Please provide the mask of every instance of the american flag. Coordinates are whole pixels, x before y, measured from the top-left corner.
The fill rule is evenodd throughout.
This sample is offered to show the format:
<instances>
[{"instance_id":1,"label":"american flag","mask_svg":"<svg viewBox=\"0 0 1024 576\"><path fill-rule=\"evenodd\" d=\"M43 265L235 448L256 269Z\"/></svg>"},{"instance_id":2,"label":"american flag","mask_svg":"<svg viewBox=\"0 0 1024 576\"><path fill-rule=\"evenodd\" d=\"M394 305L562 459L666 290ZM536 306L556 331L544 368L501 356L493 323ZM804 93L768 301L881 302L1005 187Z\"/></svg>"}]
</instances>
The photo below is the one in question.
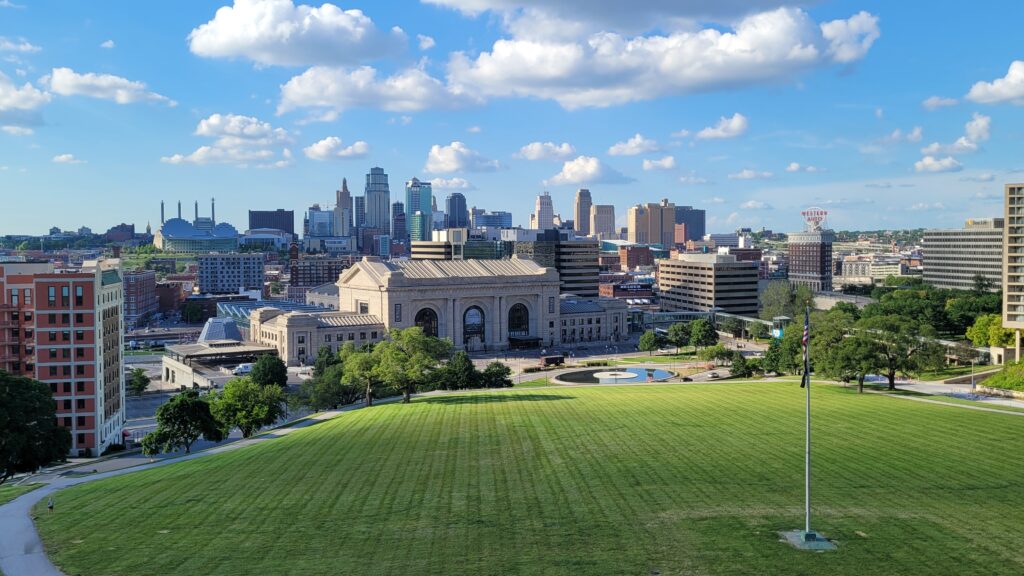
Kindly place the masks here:
<instances>
[{"instance_id":1,"label":"american flag","mask_svg":"<svg viewBox=\"0 0 1024 576\"><path fill-rule=\"evenodd\" d=\"M809 306L805 308L805 321L802 339L804 368L801 383L801 388L805 387L809 381Z\"/></svg>"}]
</instances>

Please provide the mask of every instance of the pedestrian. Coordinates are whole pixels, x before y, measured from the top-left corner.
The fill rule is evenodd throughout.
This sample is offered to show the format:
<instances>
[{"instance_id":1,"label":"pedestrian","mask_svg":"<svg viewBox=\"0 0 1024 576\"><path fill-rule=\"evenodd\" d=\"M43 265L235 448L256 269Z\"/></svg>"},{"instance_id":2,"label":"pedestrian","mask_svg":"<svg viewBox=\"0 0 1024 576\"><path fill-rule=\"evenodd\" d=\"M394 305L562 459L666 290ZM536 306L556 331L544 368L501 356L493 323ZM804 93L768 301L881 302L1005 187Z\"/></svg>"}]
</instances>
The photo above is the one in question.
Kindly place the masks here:
<instances>
[{"instance_id":1,"label":"pedestrian","mask_svg":"<svg viewBox=\"0 0 1024 576\"><path fill-rule=\"evenodd\" d=\"M49 513L52 513L54 509L54 501L53 497L49 497L47 502L47 506Z\"/></svg>"}]
</instances>

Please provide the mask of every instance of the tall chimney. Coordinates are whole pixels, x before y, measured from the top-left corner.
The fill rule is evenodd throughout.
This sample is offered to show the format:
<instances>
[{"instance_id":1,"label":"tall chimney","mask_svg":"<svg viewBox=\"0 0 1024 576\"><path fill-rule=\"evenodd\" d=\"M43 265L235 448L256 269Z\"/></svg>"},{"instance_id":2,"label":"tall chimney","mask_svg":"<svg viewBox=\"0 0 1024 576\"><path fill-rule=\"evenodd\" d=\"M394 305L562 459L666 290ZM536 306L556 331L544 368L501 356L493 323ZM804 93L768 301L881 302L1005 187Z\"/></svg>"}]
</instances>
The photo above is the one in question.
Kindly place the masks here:
<instances>
[{"instance_id":1,"label":"tall chimney","mask_svg":"<svg viewBox=\"0 0 1024 576\"><path fill-rule=\"evenodd\" d=\"M182 218L182 212L181 201L179 200L177 204L178 211L177 209L178 216L178 220Z\"/></svg>"},{"instance_id":2,"label":"tall chimney","mask_svg":"<svg viewBox=\"0 0 1024 576\"><path fill-rule=\"evenodd\" d=\"M216 223L215 214L215 199L211 197L211 220L214 224Z\"/></svg>"},{"instance_id":3,"label":"tall chimney","mask_svg":"<svg viewBox=\"0 0 1024 576\"><path fill-rule=\"evenodd\" d=\"M160 220L162 225L165 221L165 210L164 201L161 201L160 206L161 216Z\"/></svg>"}]
</instances>

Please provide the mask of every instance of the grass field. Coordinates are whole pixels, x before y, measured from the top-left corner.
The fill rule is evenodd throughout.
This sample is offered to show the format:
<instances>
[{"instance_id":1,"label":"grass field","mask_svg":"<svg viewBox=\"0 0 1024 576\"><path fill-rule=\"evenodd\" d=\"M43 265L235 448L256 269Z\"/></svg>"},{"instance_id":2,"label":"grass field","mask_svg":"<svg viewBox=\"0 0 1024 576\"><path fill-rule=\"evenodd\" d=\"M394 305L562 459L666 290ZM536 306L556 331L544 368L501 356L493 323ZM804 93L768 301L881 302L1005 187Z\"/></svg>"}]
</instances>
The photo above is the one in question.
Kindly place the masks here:
<instances>
[{"instance_id":1,"label":"grass field","mask_svg":"<svg viewBox=\"0 0 1024 576\"><path fill-rule=\"evenodd\" d=\"M972 366L949 366L940 370L921 373L917 379L921 381L929 381L927 382L939 381L960 376L966 376L971 374L972 370ZM993 370L993 366L982 366L980 365L973 368L974 373L977 374Z\"/></svg>"},{"instance_id":2,"label":"grass field","mask_svg":"<svg viewBox=\"0 0 1024 576\"><path fill-rule=\"evenodd\" d=\"M4 504L12 500L41 486L41 484L35 483L30 484L18 485L9 484L0 485L0 505Z\"/></svg>"},{"instance_id":3,"label":"grass field","mask_svg":"<svg viewBox=\"0 0 1024 576\"><path fill-rule=\"evenodd\" d=\"M783 574L880 576L916 574L1020 575L1024 567L1024 454L1019 450L1024 418L902 400L824 385L815 386L815 527L838 541L839 551L823 554L796 551L778 541L777 531L802 526L803 478L803 390L790 382L517 390L425 398L408 405L391 404L358 411L249 448L83 485L59 493L60 514L39 514L37 522L52 558L66 574L490 574L595 575Z\"/></svg>"}]
</instances>

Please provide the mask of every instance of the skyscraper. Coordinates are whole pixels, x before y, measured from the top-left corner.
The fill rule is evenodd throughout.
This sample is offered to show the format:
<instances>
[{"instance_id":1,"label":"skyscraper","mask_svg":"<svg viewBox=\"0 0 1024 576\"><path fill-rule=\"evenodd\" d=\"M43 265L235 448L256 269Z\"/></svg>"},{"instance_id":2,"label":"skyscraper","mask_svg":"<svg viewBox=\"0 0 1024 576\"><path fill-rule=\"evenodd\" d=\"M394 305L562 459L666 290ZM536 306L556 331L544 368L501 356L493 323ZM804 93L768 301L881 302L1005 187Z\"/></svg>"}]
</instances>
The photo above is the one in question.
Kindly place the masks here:
<instances>
[{"instance_id":1,"label":"skyscraper","mask_svg":"<svg viewBox=\"0 0 1024 576\"><path fill-rule=\"evenodd\" d=\"M392 221L392 240L403 240L407 238L408 232L407 218L405 211L405 206L403 202L394 202L392 205L391 215Z\"/></svg>"},{"instance_id":2,"label":"skyscraper","mask_svg":"<svg viewBox=\"0 0 1024 576\"><path fill-rule=\"evenodd\" d=\"M554 228L554 215L552 201L549 194L546 190L541 195L537 196L533 218L531 220L532 228L540 230L545 230Z\"/></svg>"},{"instance_id":3,"label":"skyscraper","mask_svg":"<svg viewBox=\"0 0 1024 576\"><path fill-rule=\"evenodd\" d=\"M457 191L449 195L446 200L446 211L445 228L465 228L469 227L469 216L465 196Z\"/></svg>"},{"instance_id":4,"label":"skyscraper","mask_svg":"<svg viewBox=\"0 0 1024 576\"><path fill-rule=\"evenodd\" d=\"M334 210L334 228L336 236L348 236L352 235L353 213L353 200L350 192L347 187L347 179L343 178L342 188L336 191L336 204Z\"/></svg>"},{"instance_id":5,"label":"skyscraper","mask_svg":"<svg viewBox=\"0 0 1024 576\"><path fill-rule=\"evenodd\" d=\"M574 229L577 234L583 236L588 236L592 234L590 222L590 215L592 203L591 195L589 190L581 188L577 190L575 199L574 210Z\"/></svg>"},{"instance_id":6,"label":"skyscraper","mask_svg":"<svg viewBox=\"0 0 1024 576\"><path fill-rule=\"evenodd\" d=\"M431 183L419 181L416 177L406 182L406 199L405 203L406 221L409 228L409 239L415 241L429 241L432 224L432 209L433 199ZM420 225L417 229L418 236L414 234L412 224L421 215L426 215L426 225L419 221Z\"/></svg>"},{"instance_id":7,"label":"skyscraper","mask_svg":"<svg viewBox=\"0 0 1024 576\"><path fill-rule=\"evenodd\" d=\"M390 194L387 175L381 167L373 167L366 176L365 197L365 223L366 227L378 229L387 233L390 229Z\"/></svg>"},{"instance_id":8,"label":"skyscraper","mask_svg":"<svg viewBox=\"0 0 1024 576\"><path fill-rule=\"evenodd\" d=\"M630 208L627 214L628 241L643 244L659 244L667 248L674 245L675 220L675 205L664 198L660 203L639 204Z\"/></svg>"},{"instance_id":9,"label":"skyscraper","mask_svg":"<svg viewBox=\"0 0 1024 576\"><path fill-rule=\"evenodd\" d=\"M614 205L592 205L588 216L589 224L590 234L601 239L609 239L617 237L615 221L615 210Z\"/></svg>"},{"instance_id":10,"label":"skyscraper","mask_svg":"<svg viewBox=\"0 0 1024 576\"><path fill-rule=\"evenodd\" d=\"M366 200L364 196L357 196L353 198L354 206L354 210L353 214L354 220L354 226L356 229L366 227Z\"/></svg>"},{"instance_id":11,"label":"skyscraper","mask_svg":"<svg viewBox=\"0 0 1024 576\"><path fill-rule=\"evenodd\" d=\"M249 210L249 214L248 229L257 229L264 228L281 230L294 235L294 211L281 209L275 210Z\"/></svg>"},{"instance_id":12,"label":"skyscraper","mask_svg":"<svg viewBox=\"0 0 1024 576\"><path fill-rule=\"evenodd\" d=\"M1004 184L1004 201L1003 256L1004 262L1002 283L1003 297L1003 326L1014 331L1014 360L1019 362L1021 354L1021 330L1024 326L1024 262L1022 258L1024 254L1024 228L1024 184Z\"/></svg>"},{"instance_id":13,"label":"skyscraper","mask_svg":"<svg viewBox=\"0 0 1024 576\"><path fill-rule=\"evenodd\" d=\"M696 209L691 206L677 206L675 209L675 224L685 224L685 240L701 240L705 234L706 215L704 210L700 209Z\"/></svg>"},{"instance_id":14,"label":"skyscraper","mask_svg":"<svg viewBox=\"0 0 1024 576\"><path fill-rule=\"evenodd\" d=\"M805 231L788 234L789 280L791 284L808 286L813 292L832 291L832 246L835 236L832 230L824 228L824 219L828 212L817 208L812 208L801 212L805 219Z\"/></svg>"}]
</instances>

